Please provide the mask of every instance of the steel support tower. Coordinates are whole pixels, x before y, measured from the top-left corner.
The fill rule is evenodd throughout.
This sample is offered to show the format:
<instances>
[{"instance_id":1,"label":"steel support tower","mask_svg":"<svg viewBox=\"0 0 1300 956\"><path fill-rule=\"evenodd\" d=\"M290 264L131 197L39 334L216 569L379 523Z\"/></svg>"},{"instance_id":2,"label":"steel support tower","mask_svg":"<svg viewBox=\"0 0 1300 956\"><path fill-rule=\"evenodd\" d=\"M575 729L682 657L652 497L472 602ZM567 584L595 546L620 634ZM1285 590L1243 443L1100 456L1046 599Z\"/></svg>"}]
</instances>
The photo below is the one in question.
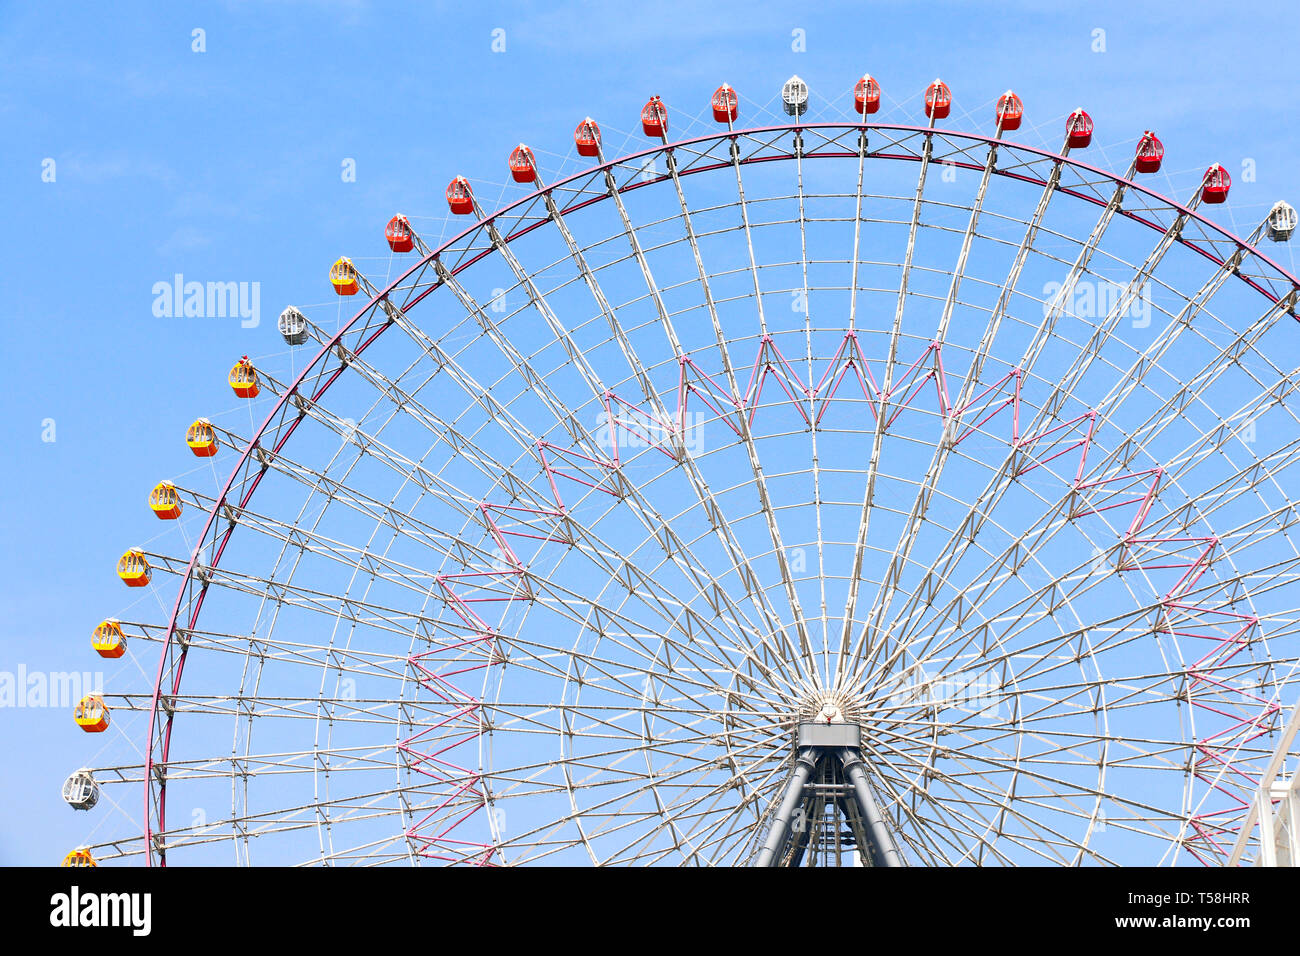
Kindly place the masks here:
<instances>
[{"instance_id":1,"label":"steel support tower","mask_svg":"<svg viewBox=\"0 0 1300 956\"><path fill-rule=\"evenodd\" d=\"M860 756L861 726L832 719L825 722L806 721L799 724L794 768L784 787L754 863L755 867L804 866L842 866L846 860L860 865L897 867L904 865L893 836L874 796L866 766Z\"/></svg>"}]
</instances>

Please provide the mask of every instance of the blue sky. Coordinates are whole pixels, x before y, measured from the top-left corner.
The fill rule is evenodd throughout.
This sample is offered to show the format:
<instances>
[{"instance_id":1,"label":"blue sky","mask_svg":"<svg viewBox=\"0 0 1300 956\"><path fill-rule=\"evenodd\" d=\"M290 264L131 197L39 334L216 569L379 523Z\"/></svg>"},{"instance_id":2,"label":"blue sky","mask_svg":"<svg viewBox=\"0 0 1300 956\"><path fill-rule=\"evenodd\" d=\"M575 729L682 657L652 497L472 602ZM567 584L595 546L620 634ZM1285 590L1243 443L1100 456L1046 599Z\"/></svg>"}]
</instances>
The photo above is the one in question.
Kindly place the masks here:
<instances>
[{"instance_id":1,"label":"blue sky","mask_svg":"<svg viewBox=\"0 0 1300 956\"><path fill-rule=\"evenodd\" d=\"M712 89L725 80L741 91L742 107L771 103L785 78L797 71L813 90L813 107L838 118L856 77L869 70L885 87L884 121L914 122L925 85L940 74L955 91L954 127L988 130L993 99L1010 85L1026 102L1025 142L1056 147L1061 116L1082 104L1098 124L1090 163L1122 169L1140 132L1154 128L1167 146L1166 172L1154 186L1186 199L1208 163L1221 161L1236 179L1229 208L1217 219L1245 234L1279 197L1299 202L1300 88L1289 71L1300 34L1292 4L1252 3L1249 13L1210 3L851 3L793 8L788 4L413 4L297 1L266 3L8 3L0 7L0 113L7 145L0 158L9 221L2 236L7 382L0 416L7 479L0 491L3 567L0 588L0 671L108 671L87 645L90 631L102 617L134 613L112 567L123 549L158 534L144 501L154 482L193 467L181 439L190 420L238 411L224 375L235 358L283 353L273 322L284 303L327 303L326 269L339 254L379 255L383 224L397 210L442 221L446 182L464 172L491 207L512 146L526 140L545 164L571 154L573 125L586 114L602 122L608 147L621 143L649 94L661 94L675 117L702 119ZM68 771L92 759L66 708L0 710L0 864L55 862L85 831L57 794ZM261 324L247 329L237 319L155 316L153 286L179 273L194 281L260 282ZM1294 272L1290 246L1269 250ZM355 160L355 183L340 173ZM1255 181L1240 175L1252 159Z\"/></svg>"}]
</instances>

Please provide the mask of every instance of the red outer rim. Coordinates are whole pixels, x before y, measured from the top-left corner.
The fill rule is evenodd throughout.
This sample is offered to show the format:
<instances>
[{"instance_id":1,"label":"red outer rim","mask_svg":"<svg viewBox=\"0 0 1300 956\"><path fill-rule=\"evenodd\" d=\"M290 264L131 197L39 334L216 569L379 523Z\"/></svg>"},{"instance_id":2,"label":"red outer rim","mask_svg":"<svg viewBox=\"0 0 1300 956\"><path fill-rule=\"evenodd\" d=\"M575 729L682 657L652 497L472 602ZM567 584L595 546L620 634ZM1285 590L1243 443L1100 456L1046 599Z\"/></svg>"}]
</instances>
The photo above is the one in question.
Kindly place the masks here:
<instances>
[{"instance_id":1,"label":"red outer rim","mask_svg":"<svg viewBox=\"0 0 1300 956\"><path fill-rule=\"evenodd\" d=\"M419 260L367 303L326 343L279 398L238 459L208 515L181 582L167 628L150 706L149 728L144 767L145 852L148 865L154 865L152 800L155 768L167 765L175 713L167 713L157 762L153 757L155 730L167 663L190 580L220 511L255 448L312 371L356 324L405 280L458 241L498 217L535 200L536 190L467 227ZM903 134L939 135L989 145L1009 146L1062 165L1070 166L1146 195L1196 221L1243 249L1300 289L1300 281L1252 245L1180 203L1123 176L1042 149L983 135L921 126L850 123L803 123L749 128L711 134L659 145L584 169L546 188L553 189L604 170L681 147L692 147L721 140L810 130L869 131L880 130ZM235 525L231 525L219 538L214 538L215 550L211 567L216 568ZM200 585L186 629L196 626L208 585ZM158 788L158 832L165 832L166 786L164 781ZM181 647L170 694L178 694L188 649ZM266 465L251 479L239 503L242 508L250 500L266 470ZM283 429L272 451L277 453L290 438L305 412ZM804 153L804 158L846 158L860 155L856 150L824 153ZM678 171L683 176L733 165L730 160ZM326 378L310 398L317 401L343 371L342 367ZM1165 229L1140 215L1120 209L1118 213L1162 233ZM739 160L742 165L796 158L794 153ZM867 153L867 158L919 161L919 156L887 153ZM1212 252L1180 237L1179 241L1219 265L1224 264ZM1046 183L1033 177L994 169L994 174L1038 185ZM1276 304L1279 298L1248 276L1237 276ZM666 174L652 180L625 184L617 190L622 193L671 178ZM354 350L359 356L387 327L385 323ZM1062 193L1100 205L1103 201L1072 189L1058 189ZM493 250L487 250L463 262L452 271L456 275ZM550 220L544 220L503 238L507 243ZM406 308L411 308L443 283L437 282L414 299ZM570 212L610 197L606 193L577 204ZM984 169L975 163L951 163L965 168ZM159 865L166 866L165 851L159 851Z\"/></svg>"}]
</instances>

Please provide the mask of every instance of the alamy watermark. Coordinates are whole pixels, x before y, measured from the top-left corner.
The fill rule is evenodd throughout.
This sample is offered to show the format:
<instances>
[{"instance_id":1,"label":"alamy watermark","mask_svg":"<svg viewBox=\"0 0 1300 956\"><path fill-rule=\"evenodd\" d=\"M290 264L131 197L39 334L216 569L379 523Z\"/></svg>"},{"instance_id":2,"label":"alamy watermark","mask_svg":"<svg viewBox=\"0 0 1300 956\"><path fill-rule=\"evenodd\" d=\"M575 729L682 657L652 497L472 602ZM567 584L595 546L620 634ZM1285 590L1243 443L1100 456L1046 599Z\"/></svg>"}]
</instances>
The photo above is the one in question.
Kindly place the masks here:
<instances>
[{"instance_id":1,"label":"alamy watermark","mask_svg":"<svg viewBox=\"0 0 1300 956\"><path fill-rule=\"evenodd\" d=\"M131 929L134 936L149 936L151 931L151 892L110 892L82 891L78 885L72 885L67 893L57 893L51 896L50 926L58 928L76 928L80 927L103 928L114 927Z\"/></svg>"},{"instance_id":2,"label":"alamy watermark","mask_svg":"<svg viewBox=\"0 0 1300 956\"><path fill-rule=\"evenodd\" d=\"M87 695L103 693L103 672L60 672L28 671L26 665L20 663L16 671L0 671L0 708L71 708Z\"/></svg>"},{"instance_id":3,"label":"alamy watermark","mask_svg":"<svg viewBox=\"0 0 1300 956\"><path fill-rule=\"evenodd\" d=\"M1004 715L1006 699L1004 684L993 675L986 672L974 674L962 672L931 677L922 670L915 670L889 694L889 704L900 707L917 706L960 710L983 717L994 718Z\"/></svg>"},{"instance_id":4,"label":"alamy watermark","mask_svg":"<svg viewBox=\"0 0 1300 956\"><path fill-rule=\"evenodd\" d=\"M598 414L594 436L602 450L612 451L616 445L620 451L658 446L670 451L678 445L674 434L680 434L682 445L687 452L694 453L702 451L703 425L707 414L700 412L689 412L682 416L675 416L668 424L644 412L619 406L612 414L603 410Z\"/></svg>"},{"instance_id":5,"label":"alamy watermark","mask_svg":"<svg viewBox=\"0 0 1300 956\"><path fill-rule=\"evenodd\" d=\"M1049 281L1043 287L1043 314L1045 318L1056 309L1079 318L1104 318L1123 305L1119 318L1130 318L1134 328L1145 328L1150 325L1153 312L1152 301L1146 284L1141 285L1134 294L1129 286L1105 280L1079 280L1068 289L1060 281Z\"/></svg>"},{"instance_id":6,"label":"alamy watermark","mask_svg":"<svg viewBox=\"0 0 1300 956\"><path fill-rule=\"evenodd\" d=\"M254 281L202 282L185 280L183 274L177 272L171 282L159 281L152 285L153 303L152 310L154 317L186 317L209 318L239 317L243 328L254 328L260 324L260 282Z\"/></svg>"}]
</instances>

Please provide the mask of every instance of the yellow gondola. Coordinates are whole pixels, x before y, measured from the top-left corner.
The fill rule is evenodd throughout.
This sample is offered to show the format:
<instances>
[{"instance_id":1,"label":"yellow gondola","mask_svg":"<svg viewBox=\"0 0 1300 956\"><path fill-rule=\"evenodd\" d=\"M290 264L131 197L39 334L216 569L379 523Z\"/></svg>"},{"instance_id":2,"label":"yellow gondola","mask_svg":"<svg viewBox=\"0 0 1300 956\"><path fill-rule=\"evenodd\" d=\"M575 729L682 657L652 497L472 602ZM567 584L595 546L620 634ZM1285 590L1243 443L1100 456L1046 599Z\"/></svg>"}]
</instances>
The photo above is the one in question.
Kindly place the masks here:
<instances>
[{"instance_id":1,"label":"yellow gondola","mask_svg":"<svg viewBox=\"0 0 1300 956\"><path fill-rule=\"evenodd\" d=\"M176 489L173 483L169 481L163 481L154 487L149 496L149 505L159 519L167 520L177 518L182 512L183 507Z\"/></svg>"},{"instance_id":2,"label":"yellow gondola","mask_svg":"<svg viewBox=\"0 0 1300 956\"><path fill-rule=\"evenodd\" d=\"M254 398L260 393L260 386L257 372L247 356L243 356L232 368L229 375L229 383L236 395L246 398Z\"/></svg>"},{"instance_id":3,"label":"yellow gondola","mask_svg":"<svg viewBox=\"0 0 1300 956\"><path fill-rule=\"evenodd\" d=\"M188 429L186 437L186 444L197 457L212 457L217 453L219 446L214 430L209 420L200 417Z\"/></svg>"},{"instance_id":4,"label":"yellow gondola","mask_svg":"<svg viewBox=\"0 0 1300 956\"><path fill-rule=\"evenodd\" d=\"M151 576L151 569L142 552L138 549L133 548L124 553L118 562L117 569L118 575L128 587L143 587L149 584Z\"/></svg>"},{"instance_id":5,"label":"yellow gondola","mask_svg":"<svg viewBox=\"0 0 1300 956\"><path fill-rule=\"evenodd\" d=\"M348 258L340 257L331 267L329 277L334 290L338 295L345 296L356 294L359 288L359 278L357 270Z\"/></svg>"},{"instance_id":6,"label":"yellow gondola","mask_svg":"<svg viewBox=\"0 0 1300 956\"><path fill-rule=\"evenodd\" d=\"M119 621L115 619L106 619L94 629L92 640L92 647L101 657L113 659L122 657L126 650L126 640Z\"/></svg>"},{"instance_id":7,"label":"yellow gondola","mask_svg":"<svg viewBox=\"0 0 1300 956\"><path fill-rule=\"evenodd\" d=\"M83 730L89 733L99 733L107 729L110 724L110 712L101 695L93 694L83 697L77 704L74 711L74 720Z\"/></svg>"}]
</instances>

